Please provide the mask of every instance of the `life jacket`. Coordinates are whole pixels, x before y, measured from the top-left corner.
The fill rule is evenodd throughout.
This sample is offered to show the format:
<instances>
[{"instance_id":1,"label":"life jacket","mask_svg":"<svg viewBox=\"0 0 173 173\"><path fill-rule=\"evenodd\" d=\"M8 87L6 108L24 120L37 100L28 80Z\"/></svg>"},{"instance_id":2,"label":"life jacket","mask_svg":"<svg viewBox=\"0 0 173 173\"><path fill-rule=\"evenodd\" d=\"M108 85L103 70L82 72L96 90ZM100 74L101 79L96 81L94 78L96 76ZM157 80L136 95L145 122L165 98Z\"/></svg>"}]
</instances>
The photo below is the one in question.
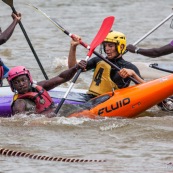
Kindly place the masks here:
<instances>
[{"instance_id":1,"label":"life jacket","mask_svg":"<svg viewBox=\"0 0 173 173\"><path fill-rule=\"evenodd\" d=\"M3 77L4 73L4 69L2 65L1 64L0 62L0 86L2 86Z\"/></svg>"},{"instance_id":2,"label":"life jacket","mask_svg":"<svg viewBox=\"0 0 173 173\"><path fill-rule=\"evenodd\" d=\"M91 84L89 88L89 89L88 93L90 94L97 95L95 96L99 95L109 92L113 90L118 89L118 86L111 80L110 76L111 66L105 62L103 61L99 61L96 67Z\"/></svg>"},{"instance_id":3,"label":"life jacket","mask_svg":"<svg viewBox=\"0 0 173 173\"><path fill-rule=\"evenodd\" d=\"M40 86L36 85L32 85L32 88L36 89L36 92L30 92L23 94L15 94L13 98L13 101L12 106L16 100L19 99L29 99L33 101L35 103L36 107L36 113L41 113L53 107L54 105L54 103L52 99L49 95L47 91Z\"/></svg>"}]
</instances>

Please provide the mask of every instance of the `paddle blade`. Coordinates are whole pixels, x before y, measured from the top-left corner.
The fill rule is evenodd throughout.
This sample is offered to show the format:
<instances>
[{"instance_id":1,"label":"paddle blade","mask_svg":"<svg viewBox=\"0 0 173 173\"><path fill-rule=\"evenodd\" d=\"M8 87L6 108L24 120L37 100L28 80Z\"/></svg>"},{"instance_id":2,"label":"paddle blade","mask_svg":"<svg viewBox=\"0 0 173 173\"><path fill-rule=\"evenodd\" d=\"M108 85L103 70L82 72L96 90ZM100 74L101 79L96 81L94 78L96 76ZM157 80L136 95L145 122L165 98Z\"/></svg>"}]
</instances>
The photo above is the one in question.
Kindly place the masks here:
<instances>
[{"instance_id":1,"label":"paddle blade","mask_svg":"<svg viewBox=\"0 0 173 173\"><path fill-rule=\"evenodd\" d=\"M110 31L114 22L114 18L115 20L114 16L110 16L104 19L100 28L97 34L93 40L90 45L90 49L87 55L90 57L96 47L102 43Z\"/></svg>"},{"instance_id":2,"label":"paddle blade","mask_svg":"<svg viewBox=\"0 0 173 173\"><path fill-rule=\"evenodd\" d=\"M13 0L2 0L2 1L11 7L13 7Z\"/></svg>"}]
</instances>

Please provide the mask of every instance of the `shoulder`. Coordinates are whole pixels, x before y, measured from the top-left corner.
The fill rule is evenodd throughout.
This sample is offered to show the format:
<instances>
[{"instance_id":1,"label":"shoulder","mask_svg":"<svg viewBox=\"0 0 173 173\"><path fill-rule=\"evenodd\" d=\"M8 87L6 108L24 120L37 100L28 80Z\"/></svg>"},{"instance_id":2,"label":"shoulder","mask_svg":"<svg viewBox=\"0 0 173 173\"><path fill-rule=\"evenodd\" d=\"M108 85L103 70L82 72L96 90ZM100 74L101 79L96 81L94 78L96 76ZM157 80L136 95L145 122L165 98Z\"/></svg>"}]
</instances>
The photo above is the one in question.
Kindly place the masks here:
<instances>
[{"instance_id":1,"label":"shoulder","mask_svg":"<svg viewBox=\"0 0 173 173\"><path fill-rule=\"evenodd\" d=\"M138 67L134 64L130 62L124 60L124 64L125 68L131 69L137 72L139 71Z\"/></svg>"},{"instance_id":2,"label":"shoulder","mask_svg":"<svg viewBox=\"0 0 173 173\"><path fill-rule=\"evenodd\" d=\"M126 68L127 67L136 66L130 62L125 60L122 58L119 60L119 63L123 64Z\"/></svg>"},{"instance_id":3,"label":"shoulder","mask_svg":"<svg viewBox=\"0 0 173 173\"><path fill-rule=\"evenodd\" d=\"M18 99L13 103L12 107L14 114L19 113L23 113L27 111L31 111L35 109L35 103L29 99Z\"/></svg>"},{"instance_id":4,"label":"shoulder","mask_svg":"<svg viewBox=\"0 0 173 173\"><path fill-rule=\"evenodd\" d=\"M25 99L17 99L17 100L13 102L12 106L13 112L14 114L19 113L25 112L26 103Z\"/></svg>"},{"instance_id":5,"label":"shoulder","mask_svg":"<svg viewBox=\"0 0 173 173\"><path fill-rule=\"evenodd\" d=\"M90 61L97 61L102 60L98 57L93 57L88 60Z\"/></svg>"},{"instance_id":6,"label":"shoulder","mask_svg":"<svg viewBox=\"0 0 173 173\"><path fill-rule=\"evenodd\" d=\"M87 69L90 69L95 68L96 64L100 61L102 60L98 57L93 57L91 58L87 61Z\"/></svg>"},{"instance_id":7,"label":"shoulder","mask_svg":"<svg viewBox=\"0 0 173 173\"><path fill-rule=\"evenodd\" d=\"M25 99L17 99L16 101L15 99L14 105L21 104L25 105L26 103Z\"/></svg>"}]
</instances>

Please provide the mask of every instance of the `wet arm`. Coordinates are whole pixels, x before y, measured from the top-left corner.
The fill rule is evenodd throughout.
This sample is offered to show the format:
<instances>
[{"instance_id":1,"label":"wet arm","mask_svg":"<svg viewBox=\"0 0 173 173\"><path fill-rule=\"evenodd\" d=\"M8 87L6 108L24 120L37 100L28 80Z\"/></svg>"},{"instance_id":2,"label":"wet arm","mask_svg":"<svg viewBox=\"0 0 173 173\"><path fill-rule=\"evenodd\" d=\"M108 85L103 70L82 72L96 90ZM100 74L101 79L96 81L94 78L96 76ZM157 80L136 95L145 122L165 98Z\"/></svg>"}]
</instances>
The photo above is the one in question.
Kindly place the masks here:
<instances>
[{"instance_id":1,"label":"wet arm","mask_svg":"<svg viewBox=\"0 0 173 173\"><path fill-rule=\"evenodd\" d=\"M135 53L140 54L144 56L148 56L149 57L154 58L166 55L173 53L173 45L169 44L166 45L159 48L155 48L147 49L137 48L137 47L130 44L130 45L127 46L127 50L131 52L131 53Z\"/></svg>"},{"instance_id":2,"label":"wet arm","mask_svg":"<svg viewBox=\"0 0 173 173\"><path fill-rule=\"evenodd\" d=\"M166 55L173 53L173 46L172 46L170 44L163 46L164 47L149 49L143 49L139 48L138 53L139 54L146 56L148 56L154 58Z\"/></svg>"},{"instance_id":3,"label":"wet arm","mask_svg":"<svg viewBox=\"0 0 173 173\"><path fill-rule=\"evenodd\" d=\"M80 43L81 38L79 36L75 35L75 36L76 37L71 40L69 53L68 60L68 67L70 68L74 66L76 63L77 65L76 53L76 49L77 47Z\"/></svg>"},{"instance_id":4,"label":"wet arm","mask_svg":"<svg viewBox=\"0 0 173 173\"><path fill-rule=\"evenodd\" d=\"M13 108L12 106L13 114L25 113L26 109L26 102L22 99L18 99L20 100L16 100L14 103Z\"/></svg>"},{"instance_id":5,"label":"wet arm","mask_svg":"<svg viewBox=\"0 0 173 173\"><path fill-rule=\"evenodd\" d=\"M126 78L131 76L132 77L137 81L140 83L145 83L145 82L134 70L130 69L122 68L124 69L122 69L118 72L119 74L122 78Z\"/></svg>"},{"instance_id":6,"label":"wet arm","mask_svg":"<svg viewBox=\"0 0 173 173\"><path fill-rule=\"evenodd\" d=\"M19 12L18 16L14 14L12 14L13 20L13 21L9 27L3 32L0 34L0 45L4 44L11 36L15 28L15 27L21 18L21 14Z\"/></svg>"},{"instance_id":7,"label":"wet arm","mask_svg":"<svg viewBox=\"0 0 173 173\"><path fill-rule=\"evenodd\" d=\"M40 85L47 90L47 91L52 89L59 85L60 85L70 80L71 78L72 80L72 78L76 72L77 72L78 68L79 67L75 66L69 69L64 71L57 76L49 80L45 80L45 81L38 82L38 85Z\"/></svg>"},{"instance_id":8,"label":"wet arm","mask_svg":"<svg viewBox=\"0 0 173 173\"><path fill-rule=\"evenodd\" d=\"M138 81L140 83L144 83L146 82L133 71L134 73L130 76L132 77Z\"/></svg>"}]
</instances>

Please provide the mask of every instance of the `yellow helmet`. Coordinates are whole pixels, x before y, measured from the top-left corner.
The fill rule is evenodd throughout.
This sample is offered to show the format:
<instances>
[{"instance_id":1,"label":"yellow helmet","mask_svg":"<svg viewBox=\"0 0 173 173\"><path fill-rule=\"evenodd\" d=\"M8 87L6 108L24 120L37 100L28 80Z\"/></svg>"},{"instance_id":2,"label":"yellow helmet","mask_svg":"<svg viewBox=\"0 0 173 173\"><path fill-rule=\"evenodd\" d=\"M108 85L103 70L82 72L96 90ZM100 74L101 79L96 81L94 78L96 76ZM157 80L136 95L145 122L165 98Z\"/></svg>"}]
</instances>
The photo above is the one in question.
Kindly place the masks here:
<instances>
[{"instance_id":1,"label":"yellow helmet","mask_svg":"<svg viewBox=\"0 0 173 173\"><path fill-rule=\"evenodd\" d=\"M123 33L115 31L110 31L106 38L105 37L104 42L111 42L116 43L117 47L117 50L119 54L123 54L126 49L126 37ZM124 45L124 47L121 51L121 45Z\"/></svg>"}]
</instances>

